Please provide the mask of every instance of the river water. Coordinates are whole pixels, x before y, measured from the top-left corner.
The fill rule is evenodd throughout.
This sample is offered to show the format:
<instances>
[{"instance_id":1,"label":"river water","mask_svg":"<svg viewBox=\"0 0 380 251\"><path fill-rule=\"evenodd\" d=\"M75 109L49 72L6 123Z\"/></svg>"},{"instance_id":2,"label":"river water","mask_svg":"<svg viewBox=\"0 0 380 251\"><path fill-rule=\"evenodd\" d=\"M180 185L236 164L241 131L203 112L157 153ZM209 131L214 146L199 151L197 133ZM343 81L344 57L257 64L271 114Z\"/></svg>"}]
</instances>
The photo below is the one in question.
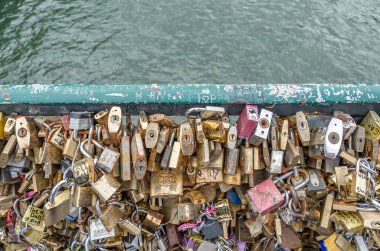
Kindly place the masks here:
<instances>
[{"instance_id":1,"label":"river water","mask_svg":"<svg viewBox=\"0 0 380 251\"><path fill-rule=\"evenodd\" d=\"M112 83L281 83L331 82L380 82L380 5L378 0L207 0L164 0L160 1L140 0L85 1L53 0L2 0L0 4L0 83L37 83L41 84L58 83L85 83L89 82Z\"/></svg>"}]
</instances>

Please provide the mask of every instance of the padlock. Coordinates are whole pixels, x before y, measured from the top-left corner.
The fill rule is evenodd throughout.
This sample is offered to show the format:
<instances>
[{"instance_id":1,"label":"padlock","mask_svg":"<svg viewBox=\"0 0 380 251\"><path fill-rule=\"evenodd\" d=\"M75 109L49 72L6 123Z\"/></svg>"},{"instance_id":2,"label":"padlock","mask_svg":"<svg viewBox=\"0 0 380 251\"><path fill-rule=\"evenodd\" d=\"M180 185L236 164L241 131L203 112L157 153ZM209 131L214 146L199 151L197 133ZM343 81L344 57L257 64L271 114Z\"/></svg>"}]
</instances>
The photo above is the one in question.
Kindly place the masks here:
<instances>
[{"instance_id":1,"label":"padlock","mask_svg":"<svg viewBox=\"0 0 380 251\"><path fill-rule=\"evenodd\" d=\"M182 203L178 203L178 214L177 212L179 222L188 222L192 220L194 220L195 216L194 209L195 211L194 205L193 203L189 203L181 202Z\"/></svg>"},{"instance_id":2,"label":"padlock","mask_svg":"<svg viewBox=\"0 0 380 251\"><path fill-rule=\"evenodd\" d=\"M80 185L88 183L91 183L95 181L95 172L94 167L95 167L93 158L84 150L83 145L84 144L86 140L81 143L80 142L80 147L81 151L85 157L83 159L75 161L74 162L72 166L72 171L74 180L76 184Z\"/></svg>"},{"instance_id":3,"label":"padlock","mask_svg":"<svg viewBox=\"0 0 380 251\"><path fill-rule=\"evenodd\" d=\"M110 139L113 145L118 146L119 144L119 136L121 131L122 115L121 108L116 106L115 106L110 109L110 110L108 118L108 129L110 137Z\"/></svg>"},{"instance_id":4,"label":"padlock","mask_svg":"<svg viewBox=\"0 0 380 251\"><path fill-rule=\"evenodd\" d=\"M195 139L193 130L190 124L191 123L184 123L180 125L179 137L182 155L185 156L190 156L194 153L195 149Z\"/></svg>"},{"instance_id":5,"label":"padlock","mask_svg":"<svg viewBox=\"0 0 380 251\"><path fill-rule=\"evenodd\" d=\"M50 143L52 144L63 151L65 143L64 135L60 132L62 128L62 126L58 128L52 130L51 134L52 134L50 138Z\"/></svg>"},{"instance_id":6,"label":"padlock","mask_svg":"<svg viewBox=\"0 0 380 251\"><path fill-rule=\"evenodd\" d=\"M309 174L309 181L306 186L309 193L310 192L318 191L326 189L326 184L323 177L321 173L318 169L310 169L308 170Z\"/></svg>"},{"instance_id":7,"label":"padlock","mask_svg":"<svg viewBox=\"0 0 380 251\"><path fill-rule=\"evenodd\" d=\"M77 152L76 160L78 160L82 158L81 152L78 152L76 151L79 144L74 138L74 132L72 131L70 132L70 136L65 142L64 147L62 153L64 157L69 159L72 160L73 160L75 153Z\"/></svg>"},{"instance_id":8,"label":"padlock","mask_svg":"<svg viewBox=\"0 0 380 251\"><path fill-rule=\"evenodd\" d=\"M70 189L65 189L62 193L58 193L60 189L66 186L71 186L74 185L66 180L62 180L53 188L51 193L49 197L49 201L44 205L44 209L45 215L44 221L46 226L51 226L62 220L66 218L66 216L70 213L71 205L71 193Z\"/></svg>"},{"instance_id":9,"label":"padlock","mask_svg":"<svg viewBox=\"0 0 380 251\"><path fill-rule=\"evenodd\" d=\"M75 207L94 207L96 204L96 196L92 191L91 187L89 186L75 186L72 202L72 206Z\"/></svg>"},{"instance_id":10,"label":"padlock","mask_svg":"<svg viewBox=\"0 0 380 251\"><path fill-rule=\"evenodd\" d=\"M343 130L343 140L348 140L348 138L350 138L352 134L355 130L357 126L355 122L351 116L350 115L340 111L334 111L334 117L338 119L342 120Z\"/></svg>"},{"instance_id":11,"label":"padlock","mask_svg":"<svg viewBox=\"0 0 380 251\"><path fill-rule=\"evenodd\" d=\"M227 149L235 149L237 146L238 135L237 134L237 127L235 125L231 125L228 130L227 135L227 140L225 146L226 144Z\"/></svg>"},{"instance_id":12,"label":"padlock","mask_svg":"<svg viewBox=\"0 0 380 251\"><path fill-rule=\"evenodd\" d=\"M151 198L161 197L180 196L183 194L183 187L182 170L159 170L161 171L151 172L150 195Z\"/></svg>"},{"instance_id":13,"label":"padlock","mask_svg":"<svg viewBox=\"0 0 380 251\"><path fill-rule=\"evenodd\" d=\"M205 240L207 240L223 235L223 230L219 222L214 220L206 220L204 224L200 230L201 234L203 235Z\"/></svg>"},{"instance_id":14,"label":"padlock","mask_svg":"<svg viewBox=\"0 0 380 251\"><path fill-rule=\"evenodd\" d=\"M208 167L208 168L213 169L223 169L224 161L224 150L221 145L220 142L216 142L214 150L210 152L210 163Z\"/></svg>"},{"instance_id":15,"label":"padlock","mask_svg":"<svg viewBox=\"0 0 380 251\"><path fill-rule=\"evenodd\" d=\"M158 141L160 130L159 124L154 122L150 122L146 130L145 139L145 144L146 148L151 149L156 147Z\"/></svg>"},{"instance_id":16,"label":"padlock","mask_svg":"<svg viewBox=\"0 0 380 251\"><path fill-rule=\"evenodd\" d=\"M300 111L296 113L296 124L299 137L300 140L303 146L308 146L310 142L310 129L305 114L301 111Z\"/></svg>"},{"instance_id":17,"label":"padlock","mask_svg":"<svg viewBox=\"0 0 380 251\"><path fill-rule=\"evenodd\" d=\"M352 142L354 150L359 153L363 152L364 151L365 141L365 128L362 126L358 125L356 129L353 134L352 138Z\"/></svg>"},{"instance_id":18,"label":"padlock","mask_svg":"<svg viewBox=\"0 0 380 251\"><path fill-rule=\"evenodd\" d=\"M235 172L235 174L224 174L223 176L223 180L224 184L231 185L236 185L234 186L241 185L241 173L240 168L237 168Z\"/></svg>"},{"instance_id":19,"label":"padlock","mask_svg":"<svg viewBox=\"0 0 380 251\"><path fill-rule=\"evenodd\" d=\"M257 105L247 105L249 104L245 105L237 121L237 131L238 137L243 139L247 139L252 135L256 128L257 127L259 118L258 109Z\"/></svg>"},{"instance_id":20,"label":"padlock","mask_svg":"<svg viewBox=\"0 0 380 251\"><path fill-rule=\"evenodd\" d=\"M131 150L132 164L134 172L133 172L136 179L138 180L142 180L146 174L147 164L146 154L142 139L141 134L137 132L135 128L131 143Z\"/></svg>"},{"instance_id":21,"label":"padlock","mask_svg":"<svg viewBox=\"0 0 380 251\"><path fill-rule=\"evenodd\" d=\"M227 136L226 131L224 127L223 122L218 120L207 120L203 121L203 130L205 135L207 139L221 142L226 142Z\"/></svg>"},{"instance_id":22,"label":"padlock","mask_svg":"<svg viewBox=\"0 0 380 251\"><path fill-rule=\"evenodd\" d=\"M120 209L121 203L113 202L112 202L108 205L107 206L105 210L101 211L99 200L96 203L96 209L99 218L102 223L107 231L109 232L116 227L122 216L122 213Z\"/></svg>"},{"instance_id":23,"label":"padlock","mask_svg":"<svg viewBox=\"0 0 380 251\"><path fill-rule=\"evenodd\" d=\"M95 218L93 219L89 219L89 232L90 240L93 241L106 238L112 237L116 236L117 232L116 228L113 229L109 232L107 231L102 223L99 218Z\"/></svg>"},{"instance_id":24,"label":"padlock","mask_svg":"<svg viewBox=\"0 0 380 251\"><path fill-rule=\"evenodd\" d=\"M8 140L0 156L0 166L1 168L5 168L7 165L8 161L10 157L14 151L16 147L17 143L17 139L15 135L11 135Z\"/></svg>"},{"instance_id":25,"label":"padlock","mask_svg":"<svg viewBox=\"0 0 380 251\"><path fill-rule=\"evenodd\" d=\"M364 227L372 229L380 229L380 213L378 212L374 212L358 211L359 215L361 218Z\"/></svg>"},{"instance_id":26,"label":"padlock","mask_svg":"<svg viewBox=\"0 0 380 251\"><path fill-rule=\"evenodd\" d=\"M171 117L164 114L152 114L152 115L147 116L148 122L152 122L157 123L162 127L176 127L177 125L174 119Z\"/></svg>"},{"instance_id":27,"label":"padlock","mask_svg":"<svg viewBox=\"0 0 380 251\"><path fill-rule=\"evenodd\" d=\"M106 146L101 145L101 144L94 140L93 139L93 143L97 146L102 149L102 151L95 165L99 168L109 173L112 172L115 167L118 163L119 161L120 153L115 151L110 148ZM83 143L87 141L85 139L85 141Z\"/></svg>"},{"instance_id":28,"label":"padlock","mask_svg":"<svg viewBox=\"0 0 380 251\"><path fill-rule=\"evenodd\" d=\"M244 223L248 229L251 236L252 237L256 237L262 233L263 224L259 220L255 220L249 219L244 222Z\"/></svg>"},{"instance_id":29,"label":"padlock","mask_svg":"<svg viewBox=\"0 0 380 251\"><path fill-rule=\"evenodd\" d=\"M170 135L170 128L168 127L164 127L160 130L157 143L156 148L157 153L161 154L164 150L166 146L168 143Z\"/></svg>"},{"instance_id":30,"label":"padlock","mask_svg":"<svg viewBox=\"0 0 380 251\"><path fill-rule=\"evenodd\" d=\"M146 212L148 213L147 214L143 222L142 223L142 229L147 232L153 234L157 231L160 226L164 216L161 214L150 210Z\"/></svg>"},{"instance_id":31,"label":"padlock","mask_svg":"<svg viewBox=\"0 0 380 251\"><path fill-rule=\"evenodd\" d=\"M16 120L17 118L17 113L13 113L9 116L8 117L4 126L4 137L7 139L9 139L11 135L13 135L15 131Z\"/></svg>"},{"instance_id":32,"label":"padlock","mask_svg":"<svg viewBox=\"0 0 380 251\"><path fill-rule=\"evenodd\" d=\"M276 150L272 150L270 168L269 166L269 171L270 173L274 173L281 174L282 173L283 161L284 155L284 151Z\"/></svg>"},{"instance_id":33,"label":"padlock","mask_svg":"<svg viewBox=\"0 0 380 251\"><path fill-rule=\"evenodd\" d=\"M343 138L343 127L342 122L340 119L332 118L328 126L325 138L324 149L324 153L326 157L331 158L335 158L338 154L341 147L342 142Z\"/></svg>"},{"instance_id":34,"label":"padlock","mask_svg":"<svg viewBox=\"0 0 380 251\"><path fill-rule=\"evenodd\" d=\"M281 132L280 130L279 140L279 144L280 150L281 150L285 151L288 142L289 134L289 130L288 123L289 123L287 119L285 119L282 121Z\"/></svg>"},{"instance_id":35,"label":"padlock","mask_svg":"<svg viewBox=\"0 0 380 251\"><path fill-rule=\"evenodd\" d=\"M128 129L125 125L123 128L123 137L121 138L120 149L120 165L121 169L120 176L122 181L127 181L132 179L131 171L131 139L129 134Z\"/></svg>"},{"instance_id":36,"label":"padlock","mask_svg":"<svg viewBox=\"0 0 380 251\"><path fill-rule=\"evenodd\" d=\"M169 162L168 167L172 169L176 169L181 165L183 157L181 151L181 143L177 141L175 141L172 147L168 146L167 147L165 150L166 153L166 149L171 148L172 148Z\"/></svg>"},{"instance_id":37,"label":"padlock","mask_svg":"<svg viewBox=\"0 0 380 251\"><path fill-rule=\"evenodd\" d=\"M253 167L254 149L250 146L248 141L246 140L244 146L241 146L239 156L239 165L241 169L243 174L252 174L254 169Z\"/></svg>"},{"instance_id":38,"label":"padlock","mask_svg":"<svg viewBox=\"0 0 380 251\"><path fill-rule=\"evenodd\" d=\"M269 212L281 206L285 201L283 196L270 178L261 183L252 188L247 191L251 204L251 206L261 214L264 215Z\"/></svg>"},{"instance_id":39,"label":"padlock","mask_svg":"<svg viewBox=\"0 0 380 251\"><path fill-rule=\"evenodd\" d=\"M120 184L111 174L104 174L103 176L94 183L91 183L91 187L94 193L95 192L96 193L100 200L104 202L111 198L113 194L117 191L121 185Z\"/></svg>"},{"instance_id":40,"label":"padlock","mask_svg":"<svg viewBox=\"0 0 380 251\"><path fill-rule=\"evenodd\" d=\"M299 163L301 157L299 152L296 147L291 140L288 139L288 140L285 151L285 155L284 159L286 164L288 168L291 168L295 166Z\"/></svg>"},{"instance_id":41,"label":"padlock","mask_svg":"<svg viewBox=\"0 0 380 251\"><path fill-rule=\"evenodd\" d=\"M209 166L210 162L210 158L209 143L208 139L204 139L204 142L199 144L197 150L197 155L198 167L201 168L205 168Z\"/></svg>"},{"instance_id":42,"label":"padlock","mask_svg":"<svg viewBox=\"0 0 380 251\"><path fill-rule=\"evenodd\" d=\"M260 113L259 121L255 131L254 132L250 137L248 141L249 141L249 143L255 146L257 146L261 145L263 141L267 139L269 132L270 128L270 124L273 116L273 113L267 110L263 109L262 109Z\"/></svg>"},{"instance_id":43,"label":"padlock","mask_svg":"<svg viewBox=\"0 0 380 251\"><path fill-rule=\"evenodd\" d=\"M133 235L139 235L141 232L141 228L133 223L127 219L126 219L121 222L119 222L119 226L125 231Z\"/></svg>"},{"instance_id":44,"label":"padlock","mask_svg":"<svg viewBox=\"0 0 380 251\"><path fill-rule=\"evenodd\" d=\"M224 167L223 171L225 174L234 175L235 175L236 171L237 167L238 169L239 157L239 149L237 148L228 148L227 147L226 152Z\"/></svg>"},{"instance_id":45,"label":"padlock","mask_svg":"<svg viewBox=\"0 0 380 251\"><path fill-rule=\"evenodd\" d=\"M169 165L173 148L173 146L176 134L176 128L174 128L171 135L168 145L165 148L164 153L162 157L160 166L164 168L167 168ZM179 150L181 150L180 149L176 149ZM176 147L178 148L178 146ZM179 152L178 153L179 155Z\"/></svg>"},{"instance_id":46,"label":"padlock","mask_svg":"<svg viewBox=\"0 0 380 251\"><path fill-rule=\"evenodd\" d=\"M38 140L36 127L32 119L24 117L19 117L21 118L17 118L16 123L15 129L17 138L18 145L23 149L28 149L39 146L39 140Z\"/></svg>"},{"instance_id":47,"label":"padlock","mask_svg":"<svg viewBox=\"0 0 380 251\"><path fill-rule=\"evenodd\" d=\"M158 171L160 168L160 157L161 157L157 152L157 148L153 148L150 152L147 168L147 170L151 172Z\"/></svg>"},{"instance_id":48,"label":"padlock","mask_svg":"<svg viewBox=\"0 0 380 251\"><path fill-rule=\"evenodd\" d=\"M70 112L70 129L75 130L88 130L92 126L94 122L92 117L92 113L90 112Z\"/></svg>"},{"instance_id":49,"label":"padlock","mask_svg":"<svg viewBox=\"0 0 380 251\"><path fill-rule=\"evenodd\" d=\"M108 124L109 110L107 109L100 111L94 115L94 118L99 124L106 125Z\"/></svg>"}]
</instances>

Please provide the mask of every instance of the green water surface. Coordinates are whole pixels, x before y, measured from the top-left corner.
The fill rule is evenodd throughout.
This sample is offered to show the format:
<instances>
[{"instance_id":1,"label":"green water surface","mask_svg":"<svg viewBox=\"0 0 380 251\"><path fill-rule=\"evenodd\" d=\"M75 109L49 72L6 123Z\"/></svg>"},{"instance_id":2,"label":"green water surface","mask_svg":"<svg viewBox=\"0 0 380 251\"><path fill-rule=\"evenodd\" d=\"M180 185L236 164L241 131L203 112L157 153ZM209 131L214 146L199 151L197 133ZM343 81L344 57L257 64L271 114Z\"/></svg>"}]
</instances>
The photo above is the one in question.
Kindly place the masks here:
<instances>
[{"instance_id":1,"label":"green water surface","mask_svg":"<svg viewBox=\"0 0 380 251\"><path fill-rule=\"evenodd\" d=\"M179 0L150 1L146 0L73 1L69 0L0 0L0 83L70 83L97 82L110 83L114 82L145 83L254 83L357 82L380 82L380 0Z\"/></svg>"}]
</instances>

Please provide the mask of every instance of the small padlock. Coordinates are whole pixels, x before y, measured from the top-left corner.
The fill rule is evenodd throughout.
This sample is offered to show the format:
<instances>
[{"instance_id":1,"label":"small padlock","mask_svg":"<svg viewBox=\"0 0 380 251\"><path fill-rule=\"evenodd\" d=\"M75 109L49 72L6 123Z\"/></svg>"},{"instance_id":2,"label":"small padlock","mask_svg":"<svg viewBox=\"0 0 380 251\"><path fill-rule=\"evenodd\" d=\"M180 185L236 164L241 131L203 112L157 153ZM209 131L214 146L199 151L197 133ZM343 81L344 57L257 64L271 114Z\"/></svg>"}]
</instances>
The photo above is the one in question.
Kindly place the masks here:
<instances>
[{"instance_id":1,"label":"small padlock","mask_svg":"<svg viewBox=\"0 0 380 251\"><path fill-rule=\"evenodd\" d=\"M185 156L190 156L194 153L195 149L195 139L193 130L189 123L184 123L180 125L180 132L179 137L182 155Z\"/></svg>"},{"instance_id":2,"label":"small padlock","mask_svg":"<svg viewBox=\"0 0 380 251\"><path fill-rule=\"evenodd\" d=\"M154 122L150 122L146 130L145 139L145 144L146 148L151 149L156 147L158 141L160 130L159 124Z\"/></svg>"},{"instance_id":3,"label":"small padlock","mask_svg":"<svg viewBox=\"0 0 380 251\"><path fill-rule=\"evenodd\" d=\"M18 145L23 149L28 149L39 146L39 140L38 140L36 127L32 119L24 117L19 117L21 118L17 118L16 123L15 129L17 138Z\"/></svg>"},{"instance_id":4,"label":"small padlock","mask_svg":"<svg viewBox=\"0 0 380 251\"><path fill-rule=\"evenodd\" d=\"M119 161L120 153L115 151L110 148L106 146L101 145L101 144L94 140L93 139L93 143L97 146L102 149L102 151L95 165L99 168L109 173L112 172L115 167L118 163ZM83 141L86 142L86 141L87 140Z\"/></svg>"},{"instance_id":5,"label":"small padlock","mask_svg":"<svg viewBox=\"0 0 380 251\"><path fill-rule=\"evenodd\" d=\"M17 113L12 113L7 119L5 124L4 127L4 137L7 139L9 139L10 136L14 134L15 130L16 121L17 117Z\"/></svg>"},{"instance_id":6,"label":"small padlock","mask_svg":"<svg viewBox=\"0 0 380 251\"><path fill-rule=\"evenodd\" d=\"M267 139L269 133L271 120L272 120L273 113L267 110L263 109L262 109L260 113L259 121L255 131L254 132L250 137L249 139L249 143L255 145L253 146L258 146L262 144L263 141Z\"/></svg>"},{"instance_id":7,"label":"small padlock","mask_svg":"<svg viewBox=\"0 0 380 251\"><path fill-rule=\"evenodd\" d=\"M131 150L132 164L134 171L134 175L137 180L142 180L146 174L147 164L146 154L142 139L141 134L137 132L137 128L136 130L135 128L131 143Z\"/></svg>"},{"instance_id":8,"label":"small padlock","mask_svg":"<svg viewBox=\"0 0 380 251\"><path fill-rule=\"evenodd\" d=\"M245 105L237 121L237 131L238 137L243 139L247 139L252 135L256 128L258 124L258 118L259 118L257 105L247 105L249 104Z\"/></svg>"},{"instance_id":9,"label":"small padlock","mask_svg":"<svg viewBox=\"0 0 380 251\"><path fill-rule=\"evenodd\" d=\"M119 136L121 131L122 115L121 108L116 106L115 106L110 109L110 110L108 118L108 128L110 139L113 145L118 146L119 144Z\"/></svg>"},{"instance_id":10,"label":"small padlock","mask_svg":"<svg viewBox=\"0 0 380 251\"><path fill-rule=\"evenodd\" d=\"M121 170L120 174L122 182L123 181L127 181L132 179L131 171L131 141L129 133L126 126L124 127L123 128L123 137L121 138L120 149L120 164Z\"/></svg>"}]
</instances>

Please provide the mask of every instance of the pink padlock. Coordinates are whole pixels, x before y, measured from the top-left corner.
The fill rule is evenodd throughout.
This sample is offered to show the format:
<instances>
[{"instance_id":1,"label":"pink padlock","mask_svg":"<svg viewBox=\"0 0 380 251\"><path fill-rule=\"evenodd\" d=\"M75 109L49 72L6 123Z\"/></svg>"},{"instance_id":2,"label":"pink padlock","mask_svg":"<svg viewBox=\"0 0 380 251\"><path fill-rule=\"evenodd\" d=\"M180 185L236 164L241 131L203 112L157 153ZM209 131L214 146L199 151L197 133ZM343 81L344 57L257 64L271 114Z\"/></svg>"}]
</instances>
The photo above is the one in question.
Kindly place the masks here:
<instances>
[{"instance_id":1,"label":"pink padlock","mask_svg":"<svg viewBox=\"0 0 380 251\"><path fill-rule=\"evenodd\" d=\"M258 105L246 104L243 109L237 121L237 131L238 137L244 139L248 139L252 134L255 130L258 124L259 113L258 112Z\"/></svg>"},{"instance_id":2,"label":"pink padlock","mask_svg":"<svg viewBox=\"0 0 380 251\"><path fill-rule=\"evenodd\" d=\"M278 208L285 202L285 198L270 178L250 189L247 192L252 204L252 207L258 211L262 216Z\"/></svg>"}]
</instances>

